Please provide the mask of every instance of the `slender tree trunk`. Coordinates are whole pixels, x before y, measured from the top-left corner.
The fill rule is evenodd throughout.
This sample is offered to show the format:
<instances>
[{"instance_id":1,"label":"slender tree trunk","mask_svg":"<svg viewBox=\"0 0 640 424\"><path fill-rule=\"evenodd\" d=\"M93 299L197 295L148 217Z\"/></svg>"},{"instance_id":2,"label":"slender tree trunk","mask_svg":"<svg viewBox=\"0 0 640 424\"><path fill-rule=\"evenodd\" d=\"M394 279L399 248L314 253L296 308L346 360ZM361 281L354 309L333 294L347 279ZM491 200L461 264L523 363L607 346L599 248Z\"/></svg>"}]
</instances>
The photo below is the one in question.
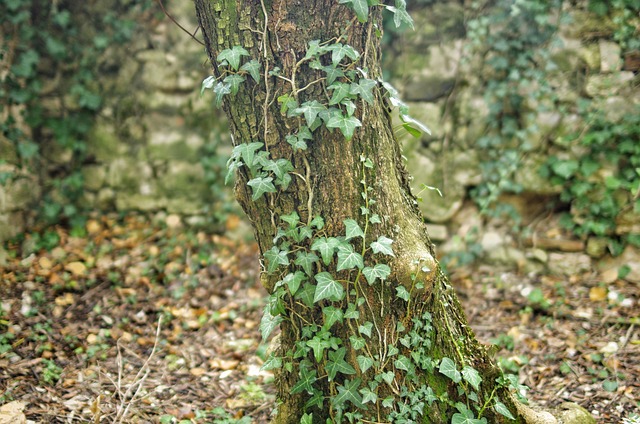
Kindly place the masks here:
<instances>
[{"instance_id":1,"label":"slender tree trunk","mask_svg":"<svg viewBox=\"0 0 640 424\"><path fill-rule=\"evenodd\" d=\"M415 422L444 423L471 417L487 419L491 423L507 422L510 414L518 422L529 422L512 395L512 390L469 327L454 292L434 259L435 253L410 188L399 145L394 136L386 92L380 81L380 7L370 7L366 22L359 22L352 10L333 0L195 0L196 11L218 86L216 92L227 115L237 153L230 163L237 165L235 195L252 223L263 257L263 284L272 297L264 325L280 321L281 337L276 359L277 409L275 423L332 422ZM353 86L358 79L376 82L369 93L353 100L355 118L362 123L347 141L341 127L330 129L328 122L303 135L316 118L303 105L316 101L328 108L335 93L326 66L344 72L335 80ZM313 56L313 39L321 42L315 46L350 46L360 55L336 62L332 50ZM231 74L245 77L235 92L223 83ZM292 166L274 170L267 161L286 160ZM239 46L246 50L235 64L228 54ZM252 59L260 64L259 75L255 68L238 68ZM325 256L320 244L336 243ZM323 296L318 286L329 288L332 294ZM262 155L262 165L253 165L257 155ZM288 173L290 181L281 179L282 169ZM344 102L334 107L349 109Z\"/></svg>"}]
</instances>

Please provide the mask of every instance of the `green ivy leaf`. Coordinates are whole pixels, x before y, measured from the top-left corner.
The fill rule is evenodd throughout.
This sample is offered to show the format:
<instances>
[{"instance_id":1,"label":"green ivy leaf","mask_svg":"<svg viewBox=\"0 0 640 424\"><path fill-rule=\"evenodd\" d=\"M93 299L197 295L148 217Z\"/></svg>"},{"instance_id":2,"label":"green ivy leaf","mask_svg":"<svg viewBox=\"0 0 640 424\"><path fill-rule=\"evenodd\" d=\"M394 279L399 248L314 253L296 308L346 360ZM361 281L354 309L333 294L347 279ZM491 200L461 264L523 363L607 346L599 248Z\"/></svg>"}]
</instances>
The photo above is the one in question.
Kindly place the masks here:
<instances>
[{"instance_id":1,"label":"green ivy leaf","mask_svg":"<svg viewBox=\"0 0 640 424\"><path fill-rule=\"evenodd\" d=\"M368 356L360 355L358 355L356 359L359 367L362 373L364 373L374 365L374 363L373 359ZM364 339L362 339L363 341L364 343Z\"/></svg>"},{"instance_id":2,"label":"green ivy leaf","mask_svg":"<svg viewBox=\"0 0 640 424\"><path fill-rule=\"evenodd\" d=\"M323 218L321 217L323 216L315 216L312 220L309 225L312 227L314 227L319 230L320 230L323 228L324 228L325 223Z\"/></svg>"},{"instance_id":3,"label":"green ivy leaf","mask_svg":"<svg viewBox=\"0 0 640 424\"><path fill-rule=\"evenodd\" d=\"M224 95L228 94L231 92L231 88L229 84L227 83L222 82L218 82L214 88L213 90L215 94L215 98L214 103L217 108L221 106Z\"/></svg>"},{"instance_id":4,"label":"green ivy leaf","mask_svg":"<svg viewBox=\"0 0 640 424\"><path fill-rule=\"evenodd\" d=\"M297 114L303 114L308 126L311 127L314 123L319 113L325 110L326 108L324 105L316 100L308 101L304 103L298 108L294 109Z\"/></svg>"},{"instance_id":5,"label":"green ivy leaf","mask_svg":"<svg viewBox=\"0 0 640 424\"><path fill-rule=\"evenodd\" d=\"M334 113L330 118L326 124L327 128L338 128L347 140L351 140L355 131L355 128L362 126L362 123L354 116L346 116L341 113Z\"/></svg>"},{"instance_id":6,"label":"green ivy leaf","mask_svg":"<svg viewBox=\"0 0 640 424\"><path fill-rule=\"evenodd\" d=\"M226 49L221 52L217 57L217 61L221 64L225 61L235 70L237 71L239 67L240 61L242 56L249 56L249 52L241 46L234 46L230 49Z\"/></svg>"},{"instance_id":7,"label":"green ivy leaf","mask_svg":"<svg viewBox=\"0 0 640 424\"><path fill-rule=\"evenodd\" d=\"M201 91L200 95L202 96L203 95L205 90L207 89L211 89L216 81L216 78L213 76L209 76L202 81Z\"/></svg>"},{"instance_id":8,"label":"green ivy leaf","mask_svg":"<svg viewBox=\"0 0 640 424\"><path fill-rule=\"evenodd\" d=\"M299 139L297 136L293 135L287 135L285 139L286 139L287 143L291 145L294 150L306 150L308 146L307 147L307 143L303 140Z\"/></svg>"},{"instance_id":9,"label":"green ivy leaf","mask_svg":"<svg viewBox=\"0 0 640 424\"><path fill-rule=\"evenodd\" d=\"M345 83L339 82L335 82L326 88L333 90L333 94L331 99L328 105L334 105L338 104L346 97L350 95L350 85Z\"/></svg>"},{"instance_id":10,"label":"green ivy leaf","mask_svg":"<svg viewBox=\"0 0 640 424\"><path fill-rule=\"evenodd\" d=\"M283 221L289 224L289 228L295 228L300 221L300 217L296 211L294 211L287 215L281 215L280 218Z\"/></svg>"},{"instance_id":11,"label":"green ivy leaf","mask_svg":"<svg viewBox=\"0 0 640 424\"><path fill-rule=\"evenodd\" d=\"M311 250L318 251L320 252L324 265L329 265L333 258L336 249L340 243L339 240L333 237L328 238L324 237L315 240L311 246Z\"/></svg>"},{"instance_id":12,"label":"green ivy leaf","mask_svg":"<svg viewBox=\"0 0 640 424\"><path fill-rule=\"evenodd\" d=\"M358 327L358 329L359 333L368 336L366 337L371 337L372 333L373 323L369 321L368 321Z\"/></svg>"},{"instance_id":13,"label":"green ivy leaf","mask_svg":"<svg viewBox=\"0 0 640 424\"><path fill-rule=\"evenodd\" d=\"M574 160L559 160L551 165L552 170L558 175L564 179L568 179L578 170L579 166L578 161Z\"/></svg>"},{"instance_id":14,"label":"green ivy leaf","mask_svg":"<svg viewBox=\"0 0 640 424\"><path fill-rule=\"evenodd\" d=\"M328 50L332 52L332 63L334 67L338 65L342 60L345 56L355 61L360 56L358 52L351 46L340 43L336 43L327 47ZM366 4L366 0L356 0L359 1L364 1Z\"/></svg>"},{"instance_id":15,"label":"green ivy leaf","mask_svg":"<svg viewBox=\"0 0 640 424\"><path fill-rule=\"evenodd\" d=\"M365 409L365 407L362 402L362 397L358 391L360 385L362 380L360 378L356 378L352 380L345 380L344 385L340 385L337 387L338 391L337 395L331 398L331 402L334 406L338 407L342 407L347 401L353 403L356 407Z\"/></svg>"},{"instance_id":16,"label":"green ivy leaf","mask_svg":"<svg viewBox=\"0 0 640 424\"><path fill-rule=\"evenodd\" d=\"M316 303L324 299L328 299L334 301L340 301L344 296L344 289L342 285L334 280L330 273L326 272L322 272L315 275L314 277L317 283L313 302Z\"/></svg>"},{"instance_id":17,"label":"green ivy leaf","mask_svg":"<svg viewBox=\"0 0 640 424\"><path fill-rule=\"evenodd\" d=\"M308 252L304 251L298 251L297 256L294 262L295 265L301 266L306 273L310 276L313 274L313 265L319 260L318 256L313 253Z\"/></svg>"},{"instance_id":18,"label":"green ivy leaf","mask_svg":"<svg viewBox=\"0 0 640 424\"><path fill-rule=\"evenodd\" d=\"M384 381L389 385L393 385L392 384L395 378L395 373L392 371L387 371L387 372L379 374L380 378Z\"/></svg>"},{"instance_id":19,"label":"green ivy leaf","mask_svg":"<svg viewBox=\"0 0 640 424\"><path fill-rule=\"evenodd\" d=\"M346 230L345 231L345 240L349 240L356 237L362 237L364 240L364 233L356 221L352 219L346 219L342 222L344 222Z\"/></svg>"},{"instance_id":20,"label":"green ivy leaf","mask_svg":"<svg viewBox=\"0 0 640 424\"><path fill-rule=\"evenodd\" d=\"M310 369L306 367L300 367L299 379L294 385L291 391L292 394L298 394L296 393L306 392L310 394L314 391L312 385L316 380L317 382L316 370Z\"/></svg>"},{"instance_id":21,"label":"green ivy leaf","mask_svg":"<svg viewBox=\"0 0 640 424\"><path fill-rule=\"evenodd\" d=\"M477 370L469 366L465 365L462 370L462 375L465 381L467 381L475 390L479 390L479 386L482 381L481 377Z\"/></svg>"},{"instance_id":22,"label":"green ivy leaf","mask_svg":"<svg viewBox=\"0 0 640 424\"><path fill-rule=\"evenodd\" d=\"M307 50L305 57L305 59L309 59L315 56L318 56L323 54L327 52L328 51L326 47L321 45L319 40L313 40L309 42Z\"/></svg>"},{"instance_id":23,"label":"green ivy leaf","mask_svg":"<svg viewBox=\"0 0 640 424\"><path fill-rule=\"evenodd\" d=\"M497 400L493 407L496 412L504 416L509 419L514 420L515 420L515 418L506 406L501 402Z\"/></svg>"},{"instance_id":24,"label":"green ivy leaf","mask_svg":"<svg viewBox=\"0 0 640 424\"><path fill-rule=\"evenodd\" d=\"M256 156L256 152L263 147L263 143L257 142L250 143L242 143L234 147L232 154L232 158L241 158L244 163L250 168L253 168Z\"/></svg>"},{"instance_id":25,"label":"green ivy leaf","mask_svg":"<svg viewBox=\"0 0 640 424\"><path fill-rule=\"evenodd\" d=\"M264 310L264 311L259 328L260 328L262 339L266 341L268 337L271 333L279 324L279 323L283 321L283 317L280 315L274 316L270 313L268 304Z\"/></svg>"},{"instance_id":26,"label":"green ivy leaf","mask_svg":"<svg viewBox=\"0 0 640 424\"><path fill-rule=\"evenodd\" d=\"M408 357L401 355L394 362L394 366L398 369L408 372L413 369L413 365Z\"/></svg>"},{"instance_id":27,"label":"green ivy leaf","mask_svg":"<svg viewBox=\"0 0 640 424\"><path fill-rule=\"evenodd\" d=\"M358 253L354 251L352 246L349 244L350 252L345 249L340 249L337 255L338 259L337 264L337 271L357 268L362 269L364 266L363 257Z\"/></svg>"},{"instance_id":28,"label":"green ivy leaf","mask_svg":"<svg viewBox=\"0 0 640 424\"><path fill-rule=\"evenodd\" d=\"M451 379L455 383L459 383L461 380L461 373L457 369L455 364L449 357L444 357L440 362L440 364L438 368L440 372Z\"/></svg>"},{"instance_id":29,"label":"green ivy leaf","mask_svg":"<svg viewBox=\"0 0 640 424\"><path fill-rule=\"evenodd\" d=\"M366 387L361 389L360 388L360 392L363 396L362 401L363 404L370 402L373 404L377 403L378 398L377 394L370 389Z\"/></svg>"},{"instance_id":30,"label":"green ivy leaf","mask_svg":"<svg viewBox=\"0 0 640 424\"><path fill-rule=\"evenodd\" d=\"M358 95L369 104L373 105L374 101L374 96L372 90L377 85L376 82L370 79L362 78L356 83L352 83L350 87L350 94Z\"/></svg>"},{"instance_id":31,"label":"green ivy leaf","mask_svg":"<svg viewBox=\"0 0 640 424\"><path fill-rule=\"evenodd\" d=\"M295 298L300 301L308 307L312 307L314 303L313 299L315 294L316 286L310 283L305 283L302 289L297 292Z\"/></svg>"},{"instance_id":32,"label":"green ivy leaf","mask_svg":"<svg viewBox=\"0 0 640 424\"><path fill-rule=\"evenodd\" d=\"M281 114L287 114L288 118L295 115L295 110L299 107L298 103L292 95L288 93L278 96L277 100L281 105Z\"/></svg>"},{"instance_id":33,"label":"green ivy leaf","mask_svg":"<svg viewBox=\"0 0 640 424\"><path fill-rule=\"evenodd\" d=\"M274 193L277 191L273 183L273 177L258 177L251 180L247 183L253 190L252 200L256 201L265 193Z\"/></svg>"},{"instance_id":34,"label":"green ivy leaf","mask_svg":"<svg viewBox=\"0 0 640 424\"><path fill-rule=\"evenodd\" d=\"M301 418L301 424L312 424L313 422L313 415L312 413L310 414L305 413Z\"/></svg>"},{"instance_id":35,"label":"green ivy leaf","mask_svg":"<svg viewBox=\"0 0 640 424\"><path fill-rule=\"evenodd\" d=\"M333 306L328 306L323 308L323 312L324 320L323 328L328 329L332 327L334 323L338 322L343 323L343 311L340 309Z\"/></svg>"},{"instance_id":36,"label":"green ivy leaf","mask_svg":"<svg viewBox=\"0 0 640 424\"><path fill-rule=\"evenodd\" d=\"M380 253L391 256L395 256L392 249L391 245L393 242L393 240L381 235L378 239L370 244L371 248L374 253Z\"/></svg>"},{"instance_id":37,"label":"green ivy leaf","mask_svg":"<svg viewBox=\"0 0 640 424\"><path fill-rule=\"evenodd\" d=\"M365 267L362 271L369 285L372 285L376 279L385 280L389 275L391 271L390 267L385 264L377 264L372 267Z\"/></svg>"},{"instance_id":38,"label":"green ivy leaf","mask_svg":"<svg viewBox=\"0 0 640 424\"><path fill-rule=\"evenodd\" d=\"M397 28L401 27L403 23L408 25L413 31L414 25L413 20L409 14L406 10L406 5L402 7L385 6L387 7L385 8L394 14L394 23ZM398 2L395 3L398 5Z\"/></svg>"},{"instance_id":39,"label":"green ivy leaf","mask_svg":"<svg viewBox=\"0 0 640 424\"><path fill-rule=\"evenodd\" d=\"M229 85L231 94L236 95L239 90L240 85L246 80L243 76L237 74L233 74L226 77L223 81L225 83Z\"/></svg>"},{"instance_id":40,"label":"green ivy leaf","mask_svg":"<svg viewBox=\"0 0 640 424\"><path fill-rule=\"evenodd\" d=\"M354 11L360 22L367 22L368 16L369 6L367 0L339 0L339 4L350 4L350 6Z\"/></svg>"},{"instance_id":41,"label":"green ivy leaf","mask_svg":"<svg viewBox=\"0 0 640 424\"><path fill-rule=\"evenodd\" d=\"M286 275L282 281L286 284L288 288L291 295L295 295L297 292L302 282L306 281L306 277L304 273L300 271L296 271L295 273L290 273Z\"/></svg>"},{"instance_id":42,"label":"green ivy leaf","mask_svg":"<svg viewBox=\"0 0 640 424\"><path fill-rule=\"evenodd\" d=\"M366 345L366 342L364 338L357 336L353 336L353 334L350 338L351 347L356 351L362 348ZM345 314L345 318L348 318L346 312Z\"/></svg>"},{"instance_id":43,"label":"green ivy leaf","mask_svg":"<svg viewBox=\"0 0 640 424\"><path fill-rule=\"evenodd\" d=\"M344 359L346 352L345 347L341 347L335 351L330 351L328 354L328 360L325 368L327 372L329 381L333 381L338 373L349 375L355 374L356 370L351 365L347 363Z\"/></svg>"},{"instance_id":44,"label":"green ivy leaf","mask_svg":"<svg viewBox=\"0 0 640 424\"><path fill-rule=\"evenodd\" d=\"M431 135L431 130L425 125L419 121L415 119L409 115L408 114L400 113L400 119L406 124L404 125L408 125L418 131L423 132L429 135Z\"/></svg>"},{"instance_id":45,"label":"green ivy leaf","mask_svg":"<svg viewBox=\"0 0 640 424\"><path fill-rule=\"evenodd\" d=\"M255 59L253 59L243 65L240 69L245 71L248 72L255 81L255 82L259 82L260 78L260 72L261 64Z\"/></svg>"},{"instance_id":46,"label":"green ivy leaf","mask_svg":"<svg viewBox=\"0 0 640 424\"><path fill-rule=\"evenodd\" d=\"M282 358L278 356L271 353L265 361L260 369L266 371L271 370L278 369L282 367Z\"/></svg>"},{"instance_id":47,"label":"green ivy leaf","mask_svg":"<svg viewBox=\"0 0 640 424\"><path fill-rule=\"evenodd\" d=\"M284 250L280 250L277 246L274 246L263 254L268 263L268 272L272 272L276 270L278 266L283 265L289 265L288 252Z\"/></svg>"},{"instance_id":48,"label":"green ivy leaf","mask_svg":"<svg viewBox=\"0 0 640 424\"><path fill-rule=\"evenodd\" d=\"M330 347L331 343L327 340L323 338L318 334L311 339L307 341L306 344L308 346L312 349L314 353L314 357L317 362L320 362L322 358L324 350Z\"/></svg>"},{"instance_id":49,"label":"green ivy leaf","mask_svg":"<svg viewBox=\"0 0 640 424\"><path fill-rule=\"evenodd\" d=\"M326 74L327 84L332 84L335 80L344 76L344 72L339 68L335 66L326 66L321 68Z\"/></svg>"},{"instance_id":50,"label":"green ivy leaf","mask_svg":"<svg viewBox=\"0 0 640 424\"><path fill-rule=\"evenodd\" d=\"M267 162L263 167L264 170L273 172L279 180L287 177L285 176L295 169L289 160L282 158L275 161L271 160L267 161Z\"/></svg>"}]
</instances>

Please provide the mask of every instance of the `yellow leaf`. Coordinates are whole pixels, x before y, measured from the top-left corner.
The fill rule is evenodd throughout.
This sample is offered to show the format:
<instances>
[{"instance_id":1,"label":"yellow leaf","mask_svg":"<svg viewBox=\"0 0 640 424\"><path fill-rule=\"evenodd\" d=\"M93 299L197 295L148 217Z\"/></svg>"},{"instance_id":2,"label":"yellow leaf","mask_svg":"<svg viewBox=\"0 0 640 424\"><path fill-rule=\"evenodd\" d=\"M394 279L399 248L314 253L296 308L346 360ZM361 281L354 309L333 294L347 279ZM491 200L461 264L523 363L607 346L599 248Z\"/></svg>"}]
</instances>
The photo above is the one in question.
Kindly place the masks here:
<instances>
[{"instance_id":1,"label":"yellow leaf","mask_svg":"<svg viewBox=\"0 0 640 424\"><path fill-rule=\"evenodd\" d=\"M592 287L589 292L589 296L590 300L594 302L601 301L605 300L607 296L607 289L604 287L598 286L596 287Z\"/></svg>"},{"instance_id":2,"label":"yellow leaf","mask_svg":"<svg viewBox=\"0 0 640 424\"><path fill-rule=\"evenodd\" d=\"M82 275L86 272L86 266L83 262L77 261L75 262L71 262L65 265L65 270L66 270L77 276Z\"/></svg>"}]
</instances>

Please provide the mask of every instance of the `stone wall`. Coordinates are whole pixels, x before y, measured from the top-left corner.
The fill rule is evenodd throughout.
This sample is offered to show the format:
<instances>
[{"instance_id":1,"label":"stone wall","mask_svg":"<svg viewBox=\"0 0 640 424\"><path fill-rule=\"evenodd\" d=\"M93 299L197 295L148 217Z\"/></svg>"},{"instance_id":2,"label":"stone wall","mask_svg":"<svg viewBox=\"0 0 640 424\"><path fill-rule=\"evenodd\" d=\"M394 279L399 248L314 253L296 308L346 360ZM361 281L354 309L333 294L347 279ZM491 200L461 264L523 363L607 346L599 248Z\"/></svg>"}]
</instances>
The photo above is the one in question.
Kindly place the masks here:
<instances>
[{"instance_id":1,"label":"stone wall","mask_svg":"<svg viewBox=\"0 0 640 424\"><path fill-rule=\"evenodd\" d=\"M483 179L478 141L488 130L489 105L484 95L487 89L483 59L473 48L465 28L472 12L460 1L438 2L412 11L417 32L407 31L393 37L386 55L386 65L393 83L407 102L414 117L428 124L433 134L417 140L408 135L402 138L415 186L423 199L420 204L440 253L458 259L458 263L473 259L530 270L542 270L562 273L616 267L626 264L632 268L629 278L640 282L640 250L629 246L618 259L611 259L605 246L592 248L600 243L596 237L578 241L560 227L557 212L550 207L561 203L558 197L561 188L540 175L540 167L549 157L579 155L582 147L567 141L570 134L588 129L589 123L578 112L579 98L587 98L612 121L619 121L624 115L640 113L639 64L640 52L624 52L614 37L610 19L596 16L586 11L586 2L565 3L558 31L548 45L555 70L547 75L556 98L555 106L535 114L527 125L529 147L524 154L514 159L514 180L523 190L517 194L504 191L497 204L512 206L522 217L521 226L515 230L502 219L491 219L480 213L469 192ZM618 216L617 234L640 233L640 214L627 209ZM604 173L593 177L604 187L606 177ZM439 188L443 196L434 190L420 189L421 184ZM635 16L636 37L640 27L640 17ZM536 108L536 104L528 103L525 107ZM627 192L629 206L632 200Z\"/></svg>"}]
</instances>

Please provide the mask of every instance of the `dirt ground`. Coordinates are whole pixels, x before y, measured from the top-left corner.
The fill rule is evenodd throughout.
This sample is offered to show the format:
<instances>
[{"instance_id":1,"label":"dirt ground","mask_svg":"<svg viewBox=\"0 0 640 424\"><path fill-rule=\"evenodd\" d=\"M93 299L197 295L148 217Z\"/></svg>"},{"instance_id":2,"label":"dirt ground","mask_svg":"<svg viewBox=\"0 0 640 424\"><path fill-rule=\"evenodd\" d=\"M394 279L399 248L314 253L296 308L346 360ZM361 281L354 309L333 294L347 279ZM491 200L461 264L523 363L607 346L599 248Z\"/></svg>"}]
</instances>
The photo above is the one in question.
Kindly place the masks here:
<instances>
[{"instance_id":1,"label":"dirt ground","mask_svg":"<svg viewBox=\"0 0 640 424\"><path fill-rule=\"evenodd\" d=\"M274 401L271 374L260 370L266 349L258 330L265 294L258 281L258 253L255 244L177 228L169 219L166 225L154 225L139 217L90 219L85 230L70 234L62 230L30 236L4 246L9 255L0 273L0 422L72 423L267 423ZM638 287L620 279L604 286L595 274L564 276L528 275L483 266L452 270L452 279L479 340L498 345L497 358L506 370L519 374L521 383L530 387L529 399L546 407L569 401L577 403L593 413L599 423L620 423L640 412L640 299Z\"/></svg>"}]
</instances>

